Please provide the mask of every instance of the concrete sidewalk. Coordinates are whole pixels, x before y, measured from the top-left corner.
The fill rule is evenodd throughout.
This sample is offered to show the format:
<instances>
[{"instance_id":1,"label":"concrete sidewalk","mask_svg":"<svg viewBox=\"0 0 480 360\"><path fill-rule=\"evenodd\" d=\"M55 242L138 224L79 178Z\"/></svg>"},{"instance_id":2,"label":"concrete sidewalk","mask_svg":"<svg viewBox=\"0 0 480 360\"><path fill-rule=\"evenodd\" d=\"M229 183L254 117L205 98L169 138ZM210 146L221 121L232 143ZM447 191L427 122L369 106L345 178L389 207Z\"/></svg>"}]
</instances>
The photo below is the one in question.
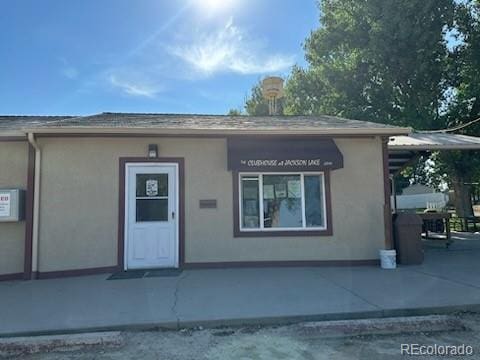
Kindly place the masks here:
<instances>
[{"instance_id":1,"label":"concrete sidewalk","mask_svg":"<svg viewBox=\"0 0 480 360\"><path fill-rule=\"evenodd\" d=\"M455 242L448 250L435 246L427 251L425 264L418 266L407 266L392 270L383 270L375 267L277 268L218 269L185 271L179 276L106 281L107 275L22 282L0 282L0 335L57 332L155 326L174 327L197 325L221 325L283 322L305 320L340 319L438 313L456 310L480 310L480 245L469 240Z\"/></svg>"}]
</instances>

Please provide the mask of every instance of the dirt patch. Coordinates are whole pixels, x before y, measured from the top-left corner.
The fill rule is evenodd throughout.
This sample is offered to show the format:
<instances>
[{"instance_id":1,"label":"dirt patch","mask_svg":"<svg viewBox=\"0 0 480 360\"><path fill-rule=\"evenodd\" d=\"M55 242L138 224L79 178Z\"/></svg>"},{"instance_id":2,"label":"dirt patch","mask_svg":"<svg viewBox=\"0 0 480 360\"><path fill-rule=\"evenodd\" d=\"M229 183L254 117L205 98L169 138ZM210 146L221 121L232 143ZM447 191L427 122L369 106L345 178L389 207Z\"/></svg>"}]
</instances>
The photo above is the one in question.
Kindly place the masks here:
<instances>
[{"instance_id":1,"label":"dirt patch","mask_svg":"<svg viewBox=\"0 0 480 360\"><path fill-rule=\"evenodd\" d=\"M413 318L397 318L372 321L369 328L366 324L370 320L357 320L342 322L327 322L305 323L286 326L204 329L186 329L178 331L159 331L127 332L123 333L124 345L116 348L102 347L88 347L81 349L74 349L68 353L68 359L93 359L110 360L125 359L212 360L233 360L241 359L258 360L283 359L304 360L337 359L367 359L372 360L388 358L405 359L405 355L400 354L400 345L406 343L455 345L466 344L474 346L474 355L468 358L480 358L480 348L476 348L480 341L480 314L459 314L452 317L421 317L416 323ZM29 355L26 359L47 360L65 359L65 352L54 351ZM392 327L395 320L399 323L409 323L411 327L405 332L406 327L398 326L395 331ZM318 330L328 328L330 332L333 326L338 336L331 336L331 333ZM455 325L446 328L445 324ZM375 334L374 329L381 331Z\"/></svg>"}]
</instances>

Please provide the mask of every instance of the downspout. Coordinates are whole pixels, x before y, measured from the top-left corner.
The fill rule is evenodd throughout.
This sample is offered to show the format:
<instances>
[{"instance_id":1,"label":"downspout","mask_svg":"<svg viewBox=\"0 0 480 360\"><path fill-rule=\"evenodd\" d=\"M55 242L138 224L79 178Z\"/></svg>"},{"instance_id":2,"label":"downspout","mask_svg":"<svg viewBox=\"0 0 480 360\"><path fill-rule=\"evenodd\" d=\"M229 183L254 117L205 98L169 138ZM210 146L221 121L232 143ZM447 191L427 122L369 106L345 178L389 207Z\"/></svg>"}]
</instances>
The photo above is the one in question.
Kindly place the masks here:
<instances>
[{"instance_id":1,"label":"downspout","mask_svg":"<svg viewBox=\"0 0 480 360\"><path fill-rule=\"evenodd\" d=\"M33 133L28 133L28 142L34 147L35 151L35 159L34 182L34 189L33 212L33 219L32 242L32 272L35 279L38 273L39 247L39 211L40 189L40 181L41 159L41 151Z\"/></svg>"}]
</instances>

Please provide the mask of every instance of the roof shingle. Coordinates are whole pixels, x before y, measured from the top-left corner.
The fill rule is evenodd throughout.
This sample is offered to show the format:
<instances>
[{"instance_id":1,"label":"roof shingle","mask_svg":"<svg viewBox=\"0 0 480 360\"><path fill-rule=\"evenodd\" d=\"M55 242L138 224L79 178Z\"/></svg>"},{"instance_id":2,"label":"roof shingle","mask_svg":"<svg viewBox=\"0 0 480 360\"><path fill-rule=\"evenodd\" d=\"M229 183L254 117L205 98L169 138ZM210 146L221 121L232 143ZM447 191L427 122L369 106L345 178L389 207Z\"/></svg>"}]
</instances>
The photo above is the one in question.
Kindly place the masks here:
<instances>
[{"instance_id":1,"label":"roof shingle","mask_svg":"<svg viewBox=\"0 0 480 360\"><path fill-rule=\"evenodd\" d=\"M178 114L118 113L105 112L100 114L85 116L0 116L0 131L7 131L72 129L72 131L90 128L99 129L143 129L196 130L215 131L222 130L234 132L239 131L289 131L303 131L307 134L309 130L333 129L368 130L366 129L379 130L383 129L394 131L403 129L389 125L348 119L339 117L323 115L319 116L245 116ZM399 133L406 133L404 129Z\"/></svg>"}]
</instances>

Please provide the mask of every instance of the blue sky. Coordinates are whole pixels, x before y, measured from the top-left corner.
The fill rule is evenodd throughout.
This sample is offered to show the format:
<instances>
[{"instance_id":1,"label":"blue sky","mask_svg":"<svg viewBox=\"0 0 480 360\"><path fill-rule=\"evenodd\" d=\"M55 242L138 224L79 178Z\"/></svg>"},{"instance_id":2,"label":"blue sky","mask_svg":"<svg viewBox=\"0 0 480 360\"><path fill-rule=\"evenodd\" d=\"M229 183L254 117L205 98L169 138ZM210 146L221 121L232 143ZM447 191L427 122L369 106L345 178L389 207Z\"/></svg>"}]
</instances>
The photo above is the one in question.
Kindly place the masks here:
<instances>
[{"instance_id":1,"label":"blue sky","mask_svg":"<svg viewBox=\"0 0 480 360\"><path fill-rule=\"evenodd\" d=\"M27 0L21 1L2 1L0 12L0 114L90 114L105 111L225 114L230 108L239 108L252 85L264 75L286 75L294 63L304 64L302 43L312 29L318 26L318 10L314 0L169 0L86 0L78 1Z\"/></svg>"}]
</instances>

